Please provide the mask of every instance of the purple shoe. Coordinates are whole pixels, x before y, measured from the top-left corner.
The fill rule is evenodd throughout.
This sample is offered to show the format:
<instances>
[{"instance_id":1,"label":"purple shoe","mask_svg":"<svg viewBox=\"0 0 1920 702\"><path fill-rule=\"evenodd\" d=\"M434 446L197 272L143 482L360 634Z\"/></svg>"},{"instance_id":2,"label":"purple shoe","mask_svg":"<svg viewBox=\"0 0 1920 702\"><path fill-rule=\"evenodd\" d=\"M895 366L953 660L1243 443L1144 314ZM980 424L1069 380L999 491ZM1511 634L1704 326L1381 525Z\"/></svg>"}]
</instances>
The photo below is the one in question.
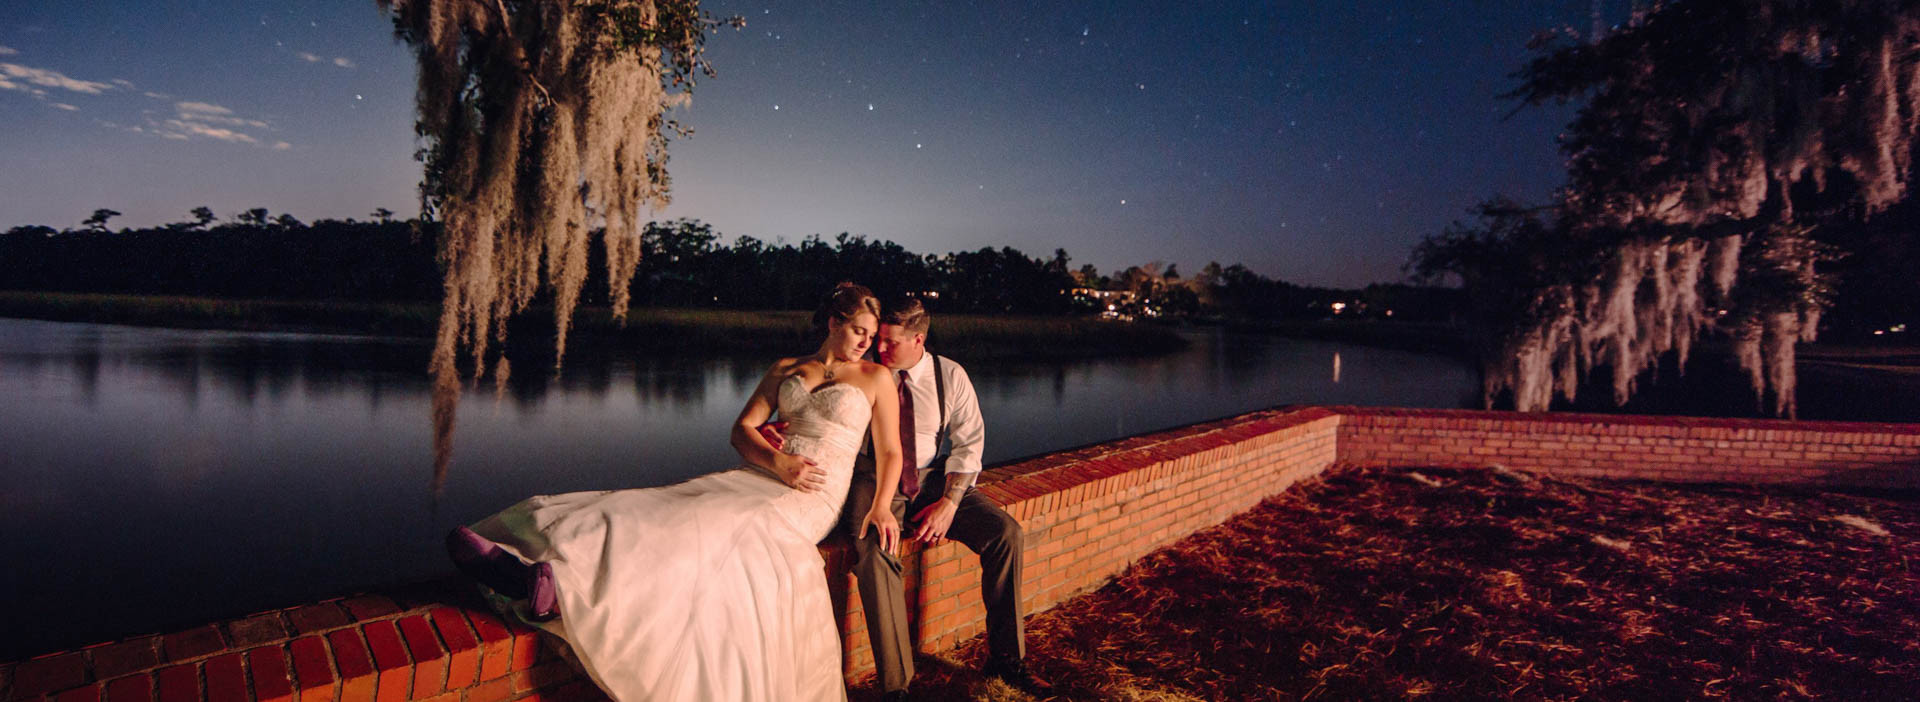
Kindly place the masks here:
<instances>
[{"instance_id":1,"label":"purple shoe","mask_svg":"<svg viewBox=\"0 0 1920 702\"><path fill-rule=\"evenodd\" d=\"M529 619L535 622L545 622L559 617L556 588L551 565L545 561L531 565L528 585Z\"/></svg>"},{"instance_id":2,"label":"purple shoe","mask_svg":"<svg viewBox=\"0 0 1920 702\"><path fill-rule=\"evenodd\" d=\"M529 567L495 543L480 536L467 527L461 525L447 534L446 545L450 558L461 572L486 586L512 599L521 599L528 597L528 584L532 576Z\"/></svg>"}]
</instances>

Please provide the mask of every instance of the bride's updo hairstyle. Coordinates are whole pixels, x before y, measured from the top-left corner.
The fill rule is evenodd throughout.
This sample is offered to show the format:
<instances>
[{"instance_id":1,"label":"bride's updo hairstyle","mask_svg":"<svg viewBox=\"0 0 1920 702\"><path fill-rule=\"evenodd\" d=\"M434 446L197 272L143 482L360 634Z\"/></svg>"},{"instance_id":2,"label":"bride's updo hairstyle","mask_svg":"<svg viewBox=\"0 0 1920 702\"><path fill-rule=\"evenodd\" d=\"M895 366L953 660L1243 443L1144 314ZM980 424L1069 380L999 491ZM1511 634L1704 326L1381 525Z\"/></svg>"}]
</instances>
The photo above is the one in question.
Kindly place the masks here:
<instances>
[{"instance_id":1,"label":"bride's updo hairstyle","mask_svg":"<svg viewBox=\"0 0 1920 702\"><path fill-rule=\"evenodd\" d=\"M868 288L851 282L841 282L816 311L812 319L814 331L822 334L826 332L830 320L837 320L843 323L850 320L862 312L871 313L877 320L881 311L878 300Z\"/></svg>"}]
</instances>

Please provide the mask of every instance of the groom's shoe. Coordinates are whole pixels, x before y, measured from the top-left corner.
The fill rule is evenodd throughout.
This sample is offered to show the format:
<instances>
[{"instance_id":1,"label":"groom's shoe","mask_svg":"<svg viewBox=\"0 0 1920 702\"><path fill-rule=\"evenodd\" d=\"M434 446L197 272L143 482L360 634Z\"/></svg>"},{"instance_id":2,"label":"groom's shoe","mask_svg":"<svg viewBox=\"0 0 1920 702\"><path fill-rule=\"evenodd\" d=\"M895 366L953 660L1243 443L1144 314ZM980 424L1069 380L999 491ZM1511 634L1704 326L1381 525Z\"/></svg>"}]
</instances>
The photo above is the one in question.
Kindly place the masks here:
<instances>
[{"instance_id":1,"label":"groom's shoe","mask_svg":"<svg viewBox=\"0 0 1920 702\"><path fill-rule=\"evenodd\" d=\"M996 658L988 661L983 667L983 672L986 676L1000 679L1008 685L1034 696L1046 696L1053 692L1052 686L1034 676L1021 659L1006 659Z\"/></svg>"},{"instance_id":2,"label":"groom's shoe","mask_svg":"<svg viewBox=\"0 0 1920 702\"><path fill-rule=\"evenodd\" d=\"M896 690L884 692L881 698L882 702L905 702L910 699L907 690Z\"/></svg>"},{"instance_id":3,"label":"groom's shoe","mask_svg":"<svg viewBox=\"0 0 1920 702\"><path fill-rule=\"evenodd\" d=\"M488 587L512 599L522 599L528 596L528 574L524 564L497 544L480 536L467 527L459 526L447 535L446 545L450 558L461 572Z\"/></svg>"}]
</instances>

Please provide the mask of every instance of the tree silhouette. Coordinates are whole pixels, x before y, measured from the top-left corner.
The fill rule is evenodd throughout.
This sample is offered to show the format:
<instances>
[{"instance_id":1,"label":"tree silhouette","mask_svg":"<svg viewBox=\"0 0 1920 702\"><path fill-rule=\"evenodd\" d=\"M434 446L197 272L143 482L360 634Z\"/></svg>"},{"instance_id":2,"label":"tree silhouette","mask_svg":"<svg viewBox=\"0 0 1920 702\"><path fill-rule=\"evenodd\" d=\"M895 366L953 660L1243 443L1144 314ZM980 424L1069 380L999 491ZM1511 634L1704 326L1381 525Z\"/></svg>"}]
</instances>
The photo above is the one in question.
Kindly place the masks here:
<instances>
[{"instance_id":1,"label":"tree silhouette","mask_svg":"<svg viewBox=\"0 0 1920 702\"><path fill-rule=\"evenodd\" d=\"M1456 271L1474 282L1521 286L1499 304L1502 313L1485 371L1487 398L1510 390L1519 410L1544 410L1555 395L1571 398L1590 370L1608 366L1615 401L1623 402L1633 393L1638 376L1671 351L1684 366L1695 338L1712 329L1726 332L1762 406L1777 415L1795 415L1794 344L1814 337L1830 286L1817 269L1832 253L1817 237L1824 226L1870 217L1906 195L1920 102L1920 5L1863 0L1811 3L1780 0L1754 3L1662 2L1610 35L1583 43L1552 33L1535 40L1541 53L1516 74L1521 84L1511 95L1527 105L1578 100L1584 104L1562 138L1570 177L1550 216L1531 221L1513 203L1489 202L1480 229L1449 230L1415 253L1415 268ZM1579 265L1553 265L1542 275L1515 270L1491 255L1538 262L1556 260L1551 254L1578 257Z\"/></svg>"},{"instance_id":2,"label":"tree silhouette","mask_svg":"<svg viewBox=\"0 0 1920 702\"><path fill-rule=\"evenodd\" d=\"M1109 284L1109 279L1099 273L1097 267L1092 264L1085 264L1071 274L1077 285L1099 289L1103 289Z\"/></svg>"},{"instance_id":3,"label":"tree silhouette","mask_svg":"<svg viewBox=\"0 0 1920 702\"><path fill-rule=\"evenodd\" d=\"M0 289L155 295L186 295L233 299L253 298L409 302L430 300L439 291L431 241L419 241L407 223L348 223L326 220L290 229L229 226L194 232L177 223L143 229L124 229L109 237L86 232L60 233L49 227L13 227L0 241Z\"/></svg>"},{"instance_id":4,"label":"tree silhouette","mask_svg":"<svg viewBox=\"0 0 1920 702\"><path fill-rule=\"evenodd\" d=\"M418 302L440 296L444 282L435 260L437 223L320 220L307 225L282 217L263 227L236 223L195 232L190 222L121 231L112 237L42 226L15 226L0 236L0 289L249 298ZM752 309L806 309L815 304L820 290L840 280L870 281L879 294L922 294L933 311L1044 314L1105 311L1106 302L1072 295L1093 266L1070 272L1071 256L1058 248L1046 260L1007 248L922 256L888 240L842 233L830 239L812 235L797 243L769 244L744 235L729 243L708 223L687 219L650 223L643 234L644 254L629 285L634 305ZM1354 299L1351 293L1303 289L1261 276L1241 266L1226 268L1211 262L1196 275L1171 284L1159 273L1153 306L1167 313L1263 319L1324 316L1323 298ZM604 280L595 277L586 284L582 304L607 305ZM1430 304L1413 315L1444 319L1451 307ZM590 272L603 269L604 251L589 250ZM1403 300L1386 304L1382 306L1413 309ZM1434 290L1410 293L1433 299ZM1119 311L1144 313L1136 304Z\"/></svg>"},{"instance_id":5,"label":"tree silhouette","mask_svg":"<svg viewBox=\"0 0 1920 702\"><path fill-rule=\"evenodd\" d=\"M107 230L106 224L109 220L122 214L121 212L105 208L101 208L93 211L91 215L82 221L82 225L92 230L103 232Z\"/></svg>"},{"instance_id":6,"label":"tree silhouette","mask_svg":"<svg viewBox=\"0 0 1920 702\"><path fill-rule=\"evenodd\" d=\"M257 227L265 227L268 222L269 216L269 210L266 208L253 208L234 215L234 220L243 225Z\"/></svg>"}]
</instances>

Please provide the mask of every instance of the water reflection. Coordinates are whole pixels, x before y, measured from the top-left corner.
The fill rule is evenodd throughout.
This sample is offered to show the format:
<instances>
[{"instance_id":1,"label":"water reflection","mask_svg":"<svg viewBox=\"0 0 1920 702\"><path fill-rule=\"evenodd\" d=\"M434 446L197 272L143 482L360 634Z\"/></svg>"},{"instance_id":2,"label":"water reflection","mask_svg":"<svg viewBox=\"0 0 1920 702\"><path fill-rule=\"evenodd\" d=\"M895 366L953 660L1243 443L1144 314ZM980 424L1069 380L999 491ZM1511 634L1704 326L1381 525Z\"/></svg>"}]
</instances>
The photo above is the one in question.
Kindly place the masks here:
<instances>
[{"instance_id":1,"label":"water reflection","mask_svg":"<svg viewBox=\"0 0 1920 702\"><path fill-rule=\"evenodd\" d=\"M0 534L0 558L14 573L63 573L61 578L4 577L0 602L35 603L14 609L0 659L174 626L445 572L438 539L449 525L482 517L528 495L666 484L735 464L727 428L772 359L713 357L665 359L610 352L573 354L560 376L540 362L518 362L503 395L470 391L462 397L452 463L439 499L430 499L433 457L425 342L361 337L165 330L0 319ZM990 462L1286 403L1390 404L1454 407L1477 396L1470 371L1447 359L1374 349L1206 333L1180 355L1063 363L967 362L986 416ZM1344 373L1329 380L1324 365L1330 353L1343 358ZM123 587L128 573L139 573L141 587Z\"/></svg>"}]
</instances>

